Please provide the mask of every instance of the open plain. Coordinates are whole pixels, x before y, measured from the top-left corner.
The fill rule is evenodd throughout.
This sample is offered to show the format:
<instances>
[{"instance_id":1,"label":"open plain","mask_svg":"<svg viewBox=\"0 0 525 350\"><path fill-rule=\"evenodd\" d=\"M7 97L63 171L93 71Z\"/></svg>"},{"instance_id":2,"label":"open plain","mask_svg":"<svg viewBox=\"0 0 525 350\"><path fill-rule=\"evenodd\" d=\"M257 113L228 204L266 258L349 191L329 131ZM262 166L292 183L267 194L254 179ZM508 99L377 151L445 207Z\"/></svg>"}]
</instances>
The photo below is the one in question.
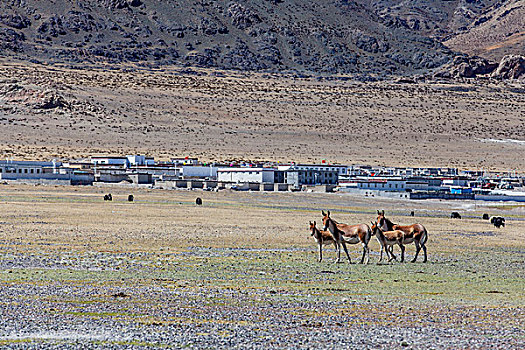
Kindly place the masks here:
<instances>
[{"instance_id":1,"label":"open plain","mask_svg":"<svg viewBox=\"0 0 525 350\"><path fill-rule=\"evenodd\" d=\"M319 162L324 159L330 162L392 166L435 166L506 171L525 171L525 117L525 96L522 83L477 80L463 83L442 82L398 83L394 81L364 82L287 77L243 72L165 67L157 70L138 69L132 65L77 69L3 60L0 65L0 156L31 160L85 158L98 154L146 154L162 160L175 156L196 156L205 161L252 160Z\"/></svg>"},{"instance_id":2,"label":"open plain","mask_svg":"<svg viewBox=\"0 0 525 350\"><path fill-rule=\"evenodd\" d=\"M101 347L124 348L175 348L190 347L237 348L364 348L475 349L498 348L519 349L525 347L525 205L474 202L416 201L359 197L345 194L168 191L124 188L17 186L0 186L0 345L5 348L81 348ZM401 223L421 222L429 230L429 262L376 264L380 245L372 238L370 264L357 264L361 248L349 244L353 264L334 264L334 247L325 248L324 262L318 263L316 245L307 231L309 219L320 221L322 209L329 209L336 220L350 223L369 222L375 218L377 209L385 209L387 217ZM483 212L507 217L506 227L498 230L481 218ZM103 202L102 197L107 191L113 194L114 202ZM461 212L463 220L449 219L452 210ZM132 203L126 201L128 193L134 193L136 201ZM413 246L407 246L408 260L414 255ZM197 196L203 199L203 206L195 206ZM413 209L416 217L407 216Z\"/></svg>"}]
</instances>

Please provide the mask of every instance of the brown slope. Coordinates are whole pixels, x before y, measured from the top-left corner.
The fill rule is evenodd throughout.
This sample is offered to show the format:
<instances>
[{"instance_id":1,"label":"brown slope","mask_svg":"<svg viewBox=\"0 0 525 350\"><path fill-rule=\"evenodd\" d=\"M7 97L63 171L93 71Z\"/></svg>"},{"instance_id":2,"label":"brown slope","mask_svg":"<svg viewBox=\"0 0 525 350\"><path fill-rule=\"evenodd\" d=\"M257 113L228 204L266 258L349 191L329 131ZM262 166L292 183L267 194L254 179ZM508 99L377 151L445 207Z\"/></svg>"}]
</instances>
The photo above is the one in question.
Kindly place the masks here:
<instances>
[{"instance_id":1,"label":"brown slope","mask_svg":"<svg viewBox=\"0 0 525 350\"><path fill-rule=\"evenodd\" d=\"M502 6L493 8L482 15L472 24L468 28L465 32L457 35L449 40L445 41L445 45L454 50L473 55L478 55L490 59L498 61L504 56L510 54L525 55L525 0L511 0Z\"/></svg>"},{"instance_id":2,"label":"brown slope","mask_svg":"<svg viewBox=\"0 0 525 350\"><path fill-rule=\"evenodd\" d=\"M365 3L379 15L387 23L391 23L408 29L423 35L439 39L441 40L469 26L480 14L484 13L490 8L497 5L503 1L499 0L478 0L474 1L466 0L450 0L446 1L424 0L359 0L360 3Z\"/></svg>"}]
</instances>

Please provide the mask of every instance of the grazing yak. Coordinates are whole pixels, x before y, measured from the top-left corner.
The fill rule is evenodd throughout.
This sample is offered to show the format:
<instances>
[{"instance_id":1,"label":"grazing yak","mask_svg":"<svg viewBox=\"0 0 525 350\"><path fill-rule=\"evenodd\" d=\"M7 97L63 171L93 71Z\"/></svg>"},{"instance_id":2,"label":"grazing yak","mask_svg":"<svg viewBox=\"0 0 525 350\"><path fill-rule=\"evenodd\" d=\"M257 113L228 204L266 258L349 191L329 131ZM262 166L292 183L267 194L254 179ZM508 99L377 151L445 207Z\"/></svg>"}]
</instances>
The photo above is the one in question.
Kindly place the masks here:
<instances>
[{"instance_id":1,"label":"grazing yak","mask_svg":"<svg viewBox=\"0 0 525 350\"><path fill-rule=\"evenodd\" d=\"M491 216L490 222L497 228L504 227L505 225L505 220L503 217L499 216L493 216L492 218Z\"/></svg>"},{"instance_id":2,"label":"grazing yak","mask_svg":"<svg viewBox=\"0 0 525 350\"><path fill-rule=\"evenodd\" d=\"M111 194L108 194L104 195L104 201L112 201L112 196Z\"/></svg>"},{"instance_id":3,"label":"grazing yak","mask_svg":"<svg viewBox=\"0 0 525 350\"><path fill-rule=\"evenodd\" d=\"M489 214L485 213L484 213L482 217L483 220L489 220L490 218L489 219Z\"/></svg>"},{"instance_id":4,"label":"grazing yak","mask_svg":"<svg viewBox=\"0 0 525 350\"><path fill-rule=\"evenodd\" d=\"M461 215L457 212L452 212L451 214L451 218L457 219L461 219Z\"/></svg>"},{"instance_id":5,"label":"grazing yak","mask_svg":"<svg viewBox=\"0 0 525 350\"><path fill-rule=\"evenodd\" d=\"M130 194L128 197L128 201L131 202L135 201L134 200L134 196Z\"/></svg>"}]
</instances>

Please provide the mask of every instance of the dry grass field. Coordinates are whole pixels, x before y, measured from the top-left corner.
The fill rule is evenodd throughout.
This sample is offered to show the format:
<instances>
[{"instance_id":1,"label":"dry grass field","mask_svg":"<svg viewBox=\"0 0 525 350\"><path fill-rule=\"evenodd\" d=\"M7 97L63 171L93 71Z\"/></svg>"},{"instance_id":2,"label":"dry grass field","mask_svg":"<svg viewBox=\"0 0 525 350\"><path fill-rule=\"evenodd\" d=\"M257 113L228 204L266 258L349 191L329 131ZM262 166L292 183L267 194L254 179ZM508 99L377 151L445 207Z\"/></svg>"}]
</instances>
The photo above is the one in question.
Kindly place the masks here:
<instances>
[{"instance_id":1,"label":"dry grass field","mask_svg":"<svg viewBox=\"0 0 525 350\"><path fill-rule=\"evenodd\" d=\"M31 65L4 60L0 62L0 156L28 159L86 157L96 154L124 154L143 153L162 159L183 155L196 156L205 161L230 159L315 162L325 159L331 162L400 166L444 166L477 169L525 171L524 151L525 139L525 95L521 84L478 81L463 84L441 83L398 84L393 82L368 83L285 78L244 73L174 69L126 71L90 69L74 70L57 66ZM63 102L61 107L50 109L39 108L49 96Z\"/></svg>"},{"instance_id":2,"label":"dry grass field","mask_svg":"<svg viewBox=\"0 0 525 350\"><path fill-rule=\"evenodd\" d=\"M0 345L7 348L98 347L127 348L171 348L194 347L229 348L394 348L442 349L523 348L525 344L525 205L475 202L421 201L367 198L344 194L170 191L124 188L17 186L0 186L0 312ZM349 223L371 222L377 209L384 209L388 217L399 223L421 222L429 229L428 263L377 263L379 246L374 237L371 242L371 259L368 265L355 264L360 256L360 247L349 245L353 263L333 264L334 248L326 247L323 262L317 263L316 245L307 232L308 220L321 220L320 209L329 209L336 220ZM507 227L498 230L481 219L482 213L499 214L507 217ZM460 211L463 220L449 219L450 211ZM113 193L114 202L103 202L102 195L109 192ZM126 201L128 193L134 193L136 201L132 203ZM413 246L408 246L407 255L410 260L414 253ZM203 206L194 205L198 196L203 199ZM414 209L416 218L407 216Z\"/></svg>"}]
</instances>

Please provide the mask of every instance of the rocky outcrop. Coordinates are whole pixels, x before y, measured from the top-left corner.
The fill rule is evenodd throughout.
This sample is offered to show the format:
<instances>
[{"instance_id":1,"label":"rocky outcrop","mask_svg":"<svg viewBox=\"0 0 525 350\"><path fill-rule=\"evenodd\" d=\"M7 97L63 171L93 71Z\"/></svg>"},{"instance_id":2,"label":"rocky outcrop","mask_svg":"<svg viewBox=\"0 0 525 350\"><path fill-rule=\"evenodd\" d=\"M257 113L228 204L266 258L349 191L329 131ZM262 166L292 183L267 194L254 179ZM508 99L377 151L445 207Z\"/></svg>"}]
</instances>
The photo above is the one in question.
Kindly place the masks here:
<instances>
[{"instance_id":1,"label":"rocky outcrop","mask_svg":"<svg viewBox=\"0 0 525 350\"><path fill-rule=\"evenodd\" d=\"M70 11L65 15L54 15L43 22L38 28L38 32L44 39L46 36L57 37L60 35L67 35L69 33L79 34L80 33L88 33L103 28L102 24L97 22L91 14L78 11Z\"/></svg>"},{"instance_id":2,"label":"rocky outcrop","mask_svg":"<svg viewBox=\"0 0 525 350\"><path fill-rule=\"evenodd\" d=\"M68 105L65 98L59 94L51 90L45 90L41 95L38 101L34 103L33 107L36 109L52 109L65 107Z\"/></svg>"},{"instance_id":3,"label":"rocky outcrop","mask_svg":"<svg viewBox=\"0 0 525 350\"><path fill-rule=\"evenodd\" d=\"M23 42L26 38L24 34L13 29L9 28L0 28L0 49L5 50L10 50L14 52L18 52L22 51L23 47Z\"/></svg>"},{"instance_id":4,"label":"rocky outcrop","mask_svg":"<svg viewBox=\"0 0 525 350\"><path fill-rule=\"evenodd\" d=\"M109 8L116 9L122 9L126 8L130 6L133 7L137 7L141 5L142 5L142 1L138 0L104 0L104 4Z\"/></svg>"},{"instance_id":5,"label":"rocky outcrop","mask_svg":"<svg viewBox=\"0 0 525 350\"><path fill-rule=\"evenodd\" d=\"M474 78L481 75L486 75L494 71L498 65L497 63L492 63L485 59L480 57L457 56L451 63L445 66L438 71L435 75L436 77L445 78Z\"/></svg>"},{"instance_id":6,"label":"rocky outcrop","mask_svg":"<svg viewBox=\"0 0 525 350\"><path fill-rule=\"evenodd\" d=\"M18 15L18 14L6 14L4 15L0 15L0 23L13 28L17 29L21 29L28 28L31 24L31 22L27 17Z\"/></svg>"},{"instance_id":7,"label":"rocky outcrop","mask_svg":"<svg viewBox=\"0 0 525 350\"><path fill-rule=\"evenodd\" d=\"M17 82L8 82L3 84L0 83L0 103L20 105L24 105L30 108L37 109L48 109L63 108L69 105L65 97L55 90L51 89L43 89L39 87L28 87Z\"/></svg>"},{"instance_id":8,"label":"rocky outcrop","mask_svg":"<svg viewBox=\"0 0 525 350\"><path fill-rule=\"evenodd\" d=\"M508 55L503 57L501 61L497 67L491 75L491 77L499 79L525 79L525 57L517 55Z\"/></svg>"},{"instance_id":9,"label":"rocky outcrop","mask_svg":"<svg viewBox=\"0 0 525 350\"><path fill-rule=\"evenodd\" d=\"M248 28L257 23L261 23L261 20L257 13L250 9L238 3L232 3L228 8L228 14L231 19L233 25L239 29L243 30Z\"/></svg>"},{"instance_id":10,"label":"rocky outcrop","mask_svg":"<svg viewBox=\"0 0 525 350\"><path fill-rule=\"evenodd\" d=\"M469 78L486 77L495 78L500 80L517 79L523 79L525 76L525 57L518 55L508 55L503 58L499 64L492 62L480 57L457 56L451 63L444 66L433 76L443 78Z\"/></svg>"}]
</instances>

